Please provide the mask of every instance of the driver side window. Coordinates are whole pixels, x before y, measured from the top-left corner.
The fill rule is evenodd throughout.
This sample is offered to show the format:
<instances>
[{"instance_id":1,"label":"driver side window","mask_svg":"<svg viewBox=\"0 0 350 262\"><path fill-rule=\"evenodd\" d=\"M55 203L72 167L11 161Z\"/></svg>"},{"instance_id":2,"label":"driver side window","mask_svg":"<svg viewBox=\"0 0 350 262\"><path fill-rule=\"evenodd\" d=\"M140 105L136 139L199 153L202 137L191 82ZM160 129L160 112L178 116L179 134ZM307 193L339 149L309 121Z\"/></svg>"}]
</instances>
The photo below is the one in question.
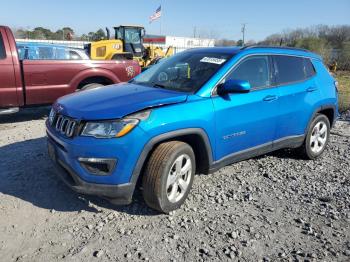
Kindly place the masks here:
<instances>
[{"instance_id":1,"label":"driver side window","mask_svg":"<svg viewBox=\"0 0 350 262\"><path fill-rule=\"evenodd\" d=\"M241 80L247 80L250 84L252 89L261 89L269 87L271 83L269 61L268 56L252 56L245 59L241 62L239 64L226 78L225 81L230 79Z\"/></svg>"}]
</instances>

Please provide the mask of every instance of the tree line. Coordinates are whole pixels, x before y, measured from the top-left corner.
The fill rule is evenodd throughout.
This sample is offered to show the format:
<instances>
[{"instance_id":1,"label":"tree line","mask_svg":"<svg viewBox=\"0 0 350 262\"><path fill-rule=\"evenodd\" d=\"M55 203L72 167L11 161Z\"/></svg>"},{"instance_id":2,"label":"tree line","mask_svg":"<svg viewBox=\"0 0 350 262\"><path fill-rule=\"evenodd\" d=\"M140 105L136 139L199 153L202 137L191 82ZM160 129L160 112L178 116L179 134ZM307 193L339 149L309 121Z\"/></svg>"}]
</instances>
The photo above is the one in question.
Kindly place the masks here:
<instances>
[{"instance_id":1,"label":"tree line","mask_svg":"<svg viewBox=\"0 0 350 262\"><path fill-rule=\"evenodd\" d=\"M326 64L332 64L336 63L338 68L344 70L350 70L350 25L329 26L325 25L318 25L310 27L292 30L285 30L280 33L269 35L265 40L257 43L263 45L277 45L302 48L315 52L322 56Z\"/></svg>"},{"instance_id":2,"label":"tree line","mask_svg":"<svg viewBox=\"0 0 350 262\"><path fill-rule=\"evenodd\" d=\"M31 30L29 29L22 29L22 28L14 30L15 37L21 39L28 39L51 40L65 40L88 41L96 41L106 39L106 34L103 29L99 29L95 32L89 32L88 34L84 34L77 36L72 28L68 27L64 27L55 31L50 31L52 30L42 27L37 27Z\"/></svg>"},{"instance_id":3,"label":"tree line","mask_svg":"<svg viewBox=\"0 0 350 262\"><path fill-rule=\"evenodd\" d=\"M285 30L280 33L276 33L266 37L263 41L256 42L251 40L243 44L249 45L283 46L303 48L317 53L323 57L325 64L332 65L336 64L338 69L343 70L350 70L350 25L329 26L327 25L318 25L305 28L301 28L292 30ZM242 46L243 42L241 39L237 41L224 39L216 40L216 46L231 46L233 45Z\"/></svg>"}]
</instances>

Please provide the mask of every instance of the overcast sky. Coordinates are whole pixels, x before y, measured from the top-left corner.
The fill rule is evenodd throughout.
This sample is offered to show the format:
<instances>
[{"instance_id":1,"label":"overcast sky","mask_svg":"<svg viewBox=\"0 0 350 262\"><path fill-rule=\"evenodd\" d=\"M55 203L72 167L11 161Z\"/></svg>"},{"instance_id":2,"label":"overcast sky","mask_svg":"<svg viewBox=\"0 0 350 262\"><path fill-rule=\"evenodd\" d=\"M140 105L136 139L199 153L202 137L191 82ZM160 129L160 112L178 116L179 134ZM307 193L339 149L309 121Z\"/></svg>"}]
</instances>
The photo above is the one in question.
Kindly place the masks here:
<instances>
[{"instance_id":1,"label":"overcast sky","mask_svg":"<svg viewBox=\"0 0 350 262\"><path fill-rule=\"evenodd\" d=\"M64 26L70 26L79 34L95 31L100 28L110 27L121 24L141 24L145 26L148 34L159 34L161 29L162 34L180 36L193 36L195 30L197 35L231 39L237 40L241 38L241 24L246 22L246 39L261 40L269 35L283 30L320 24L336 25L343 24L350 24L350 0L327 1L323 0L295 0L291 1L275 0L246 0L242 1L230 0L204 0L200 1L180 0L136 0L132 1L104 0L21 0L2 1L1 8L0 24L31 29L38 26L42 26L55 30ZM162 19L149 24L149 17L162 4Z\"/></svg>"}]
</instances>

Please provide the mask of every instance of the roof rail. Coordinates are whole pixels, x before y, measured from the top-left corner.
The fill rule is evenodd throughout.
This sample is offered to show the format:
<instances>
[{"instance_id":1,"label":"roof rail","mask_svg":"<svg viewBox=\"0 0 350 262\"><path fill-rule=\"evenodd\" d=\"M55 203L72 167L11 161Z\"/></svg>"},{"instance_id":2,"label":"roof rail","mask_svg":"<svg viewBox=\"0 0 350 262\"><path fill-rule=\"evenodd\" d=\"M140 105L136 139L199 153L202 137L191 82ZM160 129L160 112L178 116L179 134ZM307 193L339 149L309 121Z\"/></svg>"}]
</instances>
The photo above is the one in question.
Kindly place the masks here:
<instances>
[{"instance_id":1,"label":"roof rail","mask_svg":"<svg viewBox=\"0 0 350 262\"><path fill-rule=\"evenodd\" d=\"M277 46L261 45L246 45L248 46L244 46L240 49L243 50L247 49L262 48L272 48L281 49L294 50L299 51L310 52L312 52L306 49L294 47L282 46Z\"/></svg>"}]
</instances>

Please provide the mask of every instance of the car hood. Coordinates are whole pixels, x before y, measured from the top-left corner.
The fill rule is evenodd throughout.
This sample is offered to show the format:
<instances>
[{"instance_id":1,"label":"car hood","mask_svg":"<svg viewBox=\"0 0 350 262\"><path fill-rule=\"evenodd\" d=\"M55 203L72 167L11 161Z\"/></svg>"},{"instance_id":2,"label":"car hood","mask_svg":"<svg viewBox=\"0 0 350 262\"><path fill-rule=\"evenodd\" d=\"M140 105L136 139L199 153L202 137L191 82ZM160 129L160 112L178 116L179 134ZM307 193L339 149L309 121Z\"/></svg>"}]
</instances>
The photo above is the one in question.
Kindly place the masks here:
<instances>
[{"instance_id":1,"label":"car hood","mask_svg":"<svg viewBox=\"0 0 350 262\"><path fill-rule=\"evenodd\" d=\"M82 91L59 98L53 107L60 113L75 118L89 120L112 119L121 118L127 115L144 109L149 108L178 103L186 101L188 95L184 93L158 88L149 87L127 83L122 84L112 85L89 90Z\"/></svg>"}]
</instances>

